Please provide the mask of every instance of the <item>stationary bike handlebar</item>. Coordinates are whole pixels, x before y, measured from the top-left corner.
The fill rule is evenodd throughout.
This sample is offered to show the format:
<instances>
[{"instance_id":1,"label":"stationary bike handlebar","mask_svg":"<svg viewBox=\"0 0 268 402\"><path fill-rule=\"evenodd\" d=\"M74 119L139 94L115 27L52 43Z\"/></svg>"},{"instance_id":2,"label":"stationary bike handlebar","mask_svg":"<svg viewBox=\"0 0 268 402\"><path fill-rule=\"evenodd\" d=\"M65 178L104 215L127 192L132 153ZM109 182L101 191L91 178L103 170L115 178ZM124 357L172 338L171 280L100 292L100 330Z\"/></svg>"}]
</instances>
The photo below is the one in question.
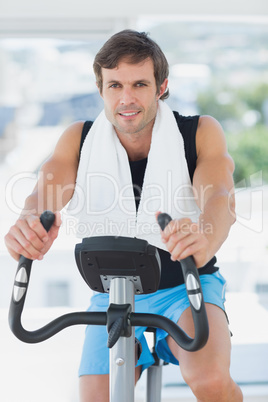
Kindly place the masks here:
<instances>
[{"instance_id":1,"label":"stationary bike handlebar","mask_svg":"<svg viewBox=\"0 0 268 402\"><path fill-rule=\"evenodd\" d=\"M27 293L30 277L32 265L32 260L20 256L14 284L9 313L9 324L12 331L17 338L26 343L36 343L41 342L51 337L65 328L70 326L83 324L88 325L107 325L107 312L78 312L66 314L52 321L43 327L33 331L28 331L22 326L21 317ZM191 338L177 325L173 322L165 317L159 315L138 313L130 313L128 319L131 326L140 326L161 328L170 334L180 347L188 351L195 351L200 349L206 344L208 337L208 324L204 302L198 273L193 260L190 256L189 258L181 261L184 278L192 311L195 328L195 337ZM54 221L55 217L53 213L49 211L45 211L40 217L41 223L48 232ZM165 214L159 217L159 223L162 228L172 219Z\"/></svg>"}]
</instances>

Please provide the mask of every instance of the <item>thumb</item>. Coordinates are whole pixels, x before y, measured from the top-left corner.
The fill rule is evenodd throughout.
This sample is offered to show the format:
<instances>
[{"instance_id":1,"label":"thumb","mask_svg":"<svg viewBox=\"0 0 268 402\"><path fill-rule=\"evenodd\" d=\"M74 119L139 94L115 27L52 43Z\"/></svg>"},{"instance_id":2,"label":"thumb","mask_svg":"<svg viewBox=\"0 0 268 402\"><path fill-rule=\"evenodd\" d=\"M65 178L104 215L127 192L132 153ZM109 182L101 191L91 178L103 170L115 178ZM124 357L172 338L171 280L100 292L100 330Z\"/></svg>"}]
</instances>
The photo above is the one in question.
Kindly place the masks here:
<instances>
[{"instance_id":1,"label":"thumb","mask_svg":"<svg viewBox=\"0 0 268 402\"><path fill-rule=\"evenodd\" d=\"M158 217L161 213L161 211L157 211L155 214L156 220Z\"/></svg>"},{"instance_id":2,"label":"thumb","mask_svg":"<svg viewBox=\"0 0 268 402\"><path fill-rule=\"evenodd\" d=\"M49 238L52 242L57 238L59 229L61 225L62 221L61 219L61 215L59 211L56 211L55 214L55 219L52 226L51 227L48 233Z\"/></svg>"},{"instance_id":3,"label":"thumb","mask_svg":"<svg viewBox=\"0 0 268 402\"><path fill-rule=\"evenodd\" d=\"M48 239L45 244L42 250L43 255L45 255L51 247L56 238L57 238L60 226L62 222L61 219L61 215L59 211L55 212L55 219L53 224L48 232Z\"/></svg>"},{"instance_id":4,"label":"thumb","mask_svg":"<svg viewBox=\"0 0 268 402\"><path fill-rule=\"evenodd\" d=\"M58 227L60 227L62 223L61 215L60 211L56 211L55 214L55 219L53 225L53 226L56 225Z\"/></svg>"}]
</instances>

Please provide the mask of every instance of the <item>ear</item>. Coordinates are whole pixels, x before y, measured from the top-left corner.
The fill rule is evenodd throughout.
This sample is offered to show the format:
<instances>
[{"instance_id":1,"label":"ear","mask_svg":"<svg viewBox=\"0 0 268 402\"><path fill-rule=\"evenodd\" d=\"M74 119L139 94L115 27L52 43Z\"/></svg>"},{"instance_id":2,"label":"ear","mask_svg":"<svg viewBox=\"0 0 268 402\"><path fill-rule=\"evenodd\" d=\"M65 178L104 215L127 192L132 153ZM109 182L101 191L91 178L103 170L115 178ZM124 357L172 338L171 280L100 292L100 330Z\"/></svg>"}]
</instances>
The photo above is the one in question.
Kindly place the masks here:
<instances>
[{"instance_id":1,"label":"ear","mask_svg":"<svg viewBox=\"0 0 268 402\"><path fill-rule=\"evenodd\" d=\"M165 92L167 88L168 83L168 79L166 78L163 82L160 87L159 92L157 95L157 99L158 101Z\"/></svg>"}]
</instances>

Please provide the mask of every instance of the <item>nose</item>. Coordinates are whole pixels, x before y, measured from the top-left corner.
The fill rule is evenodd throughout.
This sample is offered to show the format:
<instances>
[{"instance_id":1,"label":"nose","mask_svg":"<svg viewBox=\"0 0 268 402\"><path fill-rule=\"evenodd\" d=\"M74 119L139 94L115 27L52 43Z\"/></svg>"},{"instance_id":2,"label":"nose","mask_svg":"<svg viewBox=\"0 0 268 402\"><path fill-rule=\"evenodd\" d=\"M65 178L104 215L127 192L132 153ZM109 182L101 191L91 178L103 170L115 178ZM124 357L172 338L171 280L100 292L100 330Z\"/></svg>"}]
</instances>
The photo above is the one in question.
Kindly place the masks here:
<instances>
[{"instance_id":1,"label":"nose","mask_svg":"<svg viewBox=\"0 0 268 402\"><path fill-rule=\"evenodd\" d=\"M133 90L130 88L123 88L121 93L120 104L123 105L127 105L135 102L135 96Z\"/></svg>"}]
</instances>

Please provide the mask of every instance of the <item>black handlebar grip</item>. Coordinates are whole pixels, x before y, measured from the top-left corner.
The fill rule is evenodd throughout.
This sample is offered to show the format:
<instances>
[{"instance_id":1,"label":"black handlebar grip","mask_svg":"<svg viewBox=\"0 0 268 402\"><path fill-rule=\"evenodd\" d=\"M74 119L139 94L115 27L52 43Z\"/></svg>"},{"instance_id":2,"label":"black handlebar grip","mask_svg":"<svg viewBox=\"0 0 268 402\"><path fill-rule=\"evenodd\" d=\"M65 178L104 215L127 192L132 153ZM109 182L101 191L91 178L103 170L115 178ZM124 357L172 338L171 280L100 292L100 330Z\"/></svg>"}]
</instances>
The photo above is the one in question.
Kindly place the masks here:
<instances>
[{"instance_id":1,"label":"black handlebar grip","mask_svg":"<svg viewBox=\"0 0 268 402\"><path fill-rule=\"evenodd\" d=\"M21 256L18 265L11 300L9 312L9 324L12 331L17 338L26 343L36 343L41 342L51 337L68 326L84 324L89 325L107 325L107 318L105 312L81 312L66 314L52 321L40 329L33 331L26 330L22 325L21 318L31 274L32 260ZM55 219L54 213L50 211L44 211L40 217L40 220L43 226L46 230L48 232L53 224Z\"/></svg>"},{"instance_id":2,"label":"black handlebar grip","mask_svg":"<svg viewBox=\"0 0 268 402\"><path fill-rule=\"evenodd\" d=\"M172 219L167 213L160 213L158 216L157 221L158 219L158 223L162 231L163 231L168 224Z\"/></svg>"},{"instance_id":3,"label":"black handlebar grip","mask_svg":"<svg viewBox=\"0 0 268 402\"><path fill-rule=\"evenodd\" d=\"M9 313L9 323L12 331L19 339L27 341L29 333L22 328L21 321L21 316L26 296L30 278L31 272L32 263L33 261L21 255L19 260L13 288L12 296L11 301ZM40 220L46 231L49 231L55 219L55 214L49 211L46 211L41 214Z\"/></svg>"},{"instance_id":4,"label":"black handlebar grip","mask_svg":"<svg viewBox=\"0 0 268 402\"><path fill-rule=\"evenodd\" d=\"M190 256L180 260L181 266L186 288L188 297L190 304L195 327L195 337L193 341L188 350L197 350L205 345L207 341L209 333L208 323L204 300L199 276L194 259ZM165 213L160 213L157 219L160 227L163 231L172 219L169 215ZM183 348L186 344L184 341L185 345L180 344Z\"/></svg>"},{"instance_id":5,"label":"black handlebar grip","mask_svg":"<svg viewBox=\"0 0 268 402\"><path fill-rule=\"evenodd\" d=\"M187 270L197 272L197 268L196 268L194 260L192 256L190 256L180 261L182 267L183 273L183 274L185 274ZM166 213L162 213L158 215L158 223L162 230L163 231L168 224L172 221L172 218ZM184 279L186 280L186 276L184 275Z\"/></svg>"},{"instance_id":6,"label":"black handlebar grip","mask_svg":"<svg viewBox=\"0 0 268 402\"><path fill-rule=\"evenodd\" d=\"M197 273L197 268L196 268L194 260L192 256L190 256L183 259L180 261L182 268L185 281L186 281L186 273L187 271L191 271ZM158 223L162 230L164 230L167 225L172 221L172 218L166 213L162 213L158 215ZM187 283L186 282L187 291L188 289ZM199 281L199 277L197 280Z\"/></svg>"},{"instance_id":7,"label":"black handlebar grip","mask_svg":"<svg viewBox=\"0 0 268 402\"><path fill-rule=\"evenodd\" d=\"M48 211L45 211L41 214L40 219L41 222L46 231L48 232L53 224L55 219L55 214L53 212L46 210Z\"/></svg>"}]
</instances>

